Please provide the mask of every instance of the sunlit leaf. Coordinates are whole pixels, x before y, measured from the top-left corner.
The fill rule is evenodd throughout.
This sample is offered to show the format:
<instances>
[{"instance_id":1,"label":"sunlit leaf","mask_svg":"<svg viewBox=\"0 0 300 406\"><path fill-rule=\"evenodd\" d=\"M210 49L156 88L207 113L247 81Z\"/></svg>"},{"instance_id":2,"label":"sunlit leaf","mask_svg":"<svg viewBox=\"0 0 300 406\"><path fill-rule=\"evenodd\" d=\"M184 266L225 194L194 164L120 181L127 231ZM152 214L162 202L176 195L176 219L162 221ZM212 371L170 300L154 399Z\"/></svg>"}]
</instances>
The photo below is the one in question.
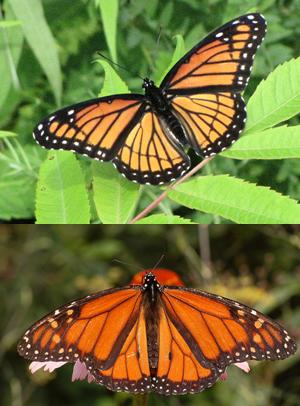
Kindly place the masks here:
<instances>
[{"instance_id":1,"label":"sunlit leaf","mask_svg":"<svg viewBox=\"0 0 300 406\"><path fill-rule=\"evenodd\" d=\"M218 215L237 223L250 224L298 224L300 221L300 205L294 200L286 196L284 196L266 187L261 187L243 180L225 175L220 175L216 176L199 176L178 186L174 191L169 192L168 196L173 200L184 206L201 211Z\"/></svg>"},{"instance_id":2,"label":"sunlit leaf","mask_svg":"<svg viewBox=\"0 0 300 406\"><path fill-rule=\"evenodd\" d=\"M36 198L36 218L38 224L88 224L90 221L90 211L88 198L83 173L80 165L74 155L69 152L63 151L50 151L45 162L41 165L37 187Z\"/></svg>"},{"instance_id":3,"label":"sunlit leaf","mask_svg":"<svg viewBox=\"0 0 300 406\"><path fill-rule=\"evenodd\" d=\"M248 117L245 132L247 135L251 133L261 131L289 119L300 112L300 57L289 61L277 67L266 79L261 82L247 104Z\"/></svg>"},{"instance_id":4,"label":"sunlit leaf","mask_svg":"<svg viewBox=\"0 0 300 406\"><path fill-rule=\"evenodd\" d=\"M248 136L243 136L231 147L220 155L232 158L241 159L273 159L296 158L300 158L300 126L296 126L290 127L283 126L259 132L255 132Z\"/></svg>"}]
</instances>

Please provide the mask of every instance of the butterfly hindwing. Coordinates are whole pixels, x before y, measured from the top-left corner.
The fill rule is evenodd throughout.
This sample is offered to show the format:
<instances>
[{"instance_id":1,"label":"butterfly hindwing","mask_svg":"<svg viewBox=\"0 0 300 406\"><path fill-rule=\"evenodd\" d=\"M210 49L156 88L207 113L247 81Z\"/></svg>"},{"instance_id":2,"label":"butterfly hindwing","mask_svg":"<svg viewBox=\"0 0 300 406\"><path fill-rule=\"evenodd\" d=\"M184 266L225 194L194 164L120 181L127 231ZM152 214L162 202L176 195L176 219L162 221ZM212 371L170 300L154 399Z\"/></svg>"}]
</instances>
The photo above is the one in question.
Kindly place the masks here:
<instances>
[{"instance_id":1,"label":"butterfly hindwing","mask_svg":"<svg viewBox=\"0 0 300 406\"><path fill-rule=\"evenodd\" d=\"M186 130L186 136L189 143L196 152L198 154L205 157L211 156L223 150L237 140L245 124L246 118L245 104L240 94L231 93L202 93L191 95L182 95L173 97L171 103L175 113L183 126Z\"/></svg>"},{"instance_id":2,"label":"butterfly hindwing","mask_svg":"<svg viewBox=\"0 0 300 406\"><path fill-rule=\"evenodd\" d=\"M262 15L255 13L242 16L236 19L231 21L210 34L179 60L169 72L161 83L160 88L167 93L178 94L193 94L197 92L216 92L229 91L239 92L243 90L248 82L253 63L253 59L257 49L264 38L266 31L266 22Z\"/></svg>"},{"instance_id":3,"label":"butterfly hindwing","mask_svg":"<svg viewBox=\"0 0 300 406\"><path fill-rule=\"evenodd\" d=\"M126 95L118 95L95 99L64 108L50 115L37 125L33 132L34 137L39 144L47 148L69 150L82 154L101 161L109 161L114 157L123 143L126 136L134 125L139 119L142 113L144 107L143 102L144 96L136 94L130 94Z\"/></svg>"},{"instance_id":4,"label":"butterfly hindwing","mask_svg":"<svg viewBox=\"0 0 300 406\"><path fill-rule=\"evenodd\" d=\"M113 161L118 170L125 175L128 179L141 183L160 184L169 182L177 178L187 171L190 166L190 162L189 158L184 152L181 146L168 129L168 128L154 111L150 110L146 110L144 114L128 135L124 144Z\"/></svg>"}]
</instances>

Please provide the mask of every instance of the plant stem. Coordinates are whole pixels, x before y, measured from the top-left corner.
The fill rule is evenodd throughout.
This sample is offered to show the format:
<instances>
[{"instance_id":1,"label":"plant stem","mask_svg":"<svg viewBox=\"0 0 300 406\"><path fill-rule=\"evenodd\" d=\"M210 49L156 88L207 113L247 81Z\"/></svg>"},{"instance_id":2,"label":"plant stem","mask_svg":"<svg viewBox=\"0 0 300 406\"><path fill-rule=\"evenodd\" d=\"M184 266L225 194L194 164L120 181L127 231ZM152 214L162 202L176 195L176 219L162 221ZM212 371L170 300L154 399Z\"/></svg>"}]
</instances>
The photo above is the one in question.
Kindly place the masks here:
<instances>
[{"instance_id":1,"label":"plant stem","mask_svg":"<svg viewBox=\"0 0 300 406\"><path fill-rule=\"evenodd\" d=\"M141 212L129 222L129 224L133 224L137 222L139 220L143 218L150 212L156 208L167 196L169 191L173 190L174 188L189 178L194 174L204 167L207 163L213 159L213 157L209 157L200 162L199 164L181 178L174 182L173 184L169 185L165 191Z\"/></svg>"}]
</instances>

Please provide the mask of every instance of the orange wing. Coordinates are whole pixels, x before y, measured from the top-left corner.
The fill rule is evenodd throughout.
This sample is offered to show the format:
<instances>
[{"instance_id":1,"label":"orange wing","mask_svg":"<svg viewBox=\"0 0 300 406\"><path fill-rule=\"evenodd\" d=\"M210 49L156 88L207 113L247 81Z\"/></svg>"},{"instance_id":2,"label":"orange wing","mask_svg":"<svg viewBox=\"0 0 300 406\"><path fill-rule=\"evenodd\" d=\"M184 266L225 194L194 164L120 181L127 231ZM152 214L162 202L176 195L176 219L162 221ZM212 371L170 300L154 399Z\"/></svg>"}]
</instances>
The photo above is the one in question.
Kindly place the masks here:
<instances>
[{"instance_id":1,"label":"orange wing","mask_svg":"<svg viewBox=\"0 0 300 406\"><path fill-rule=\"evenodd\" d=\"M237 140L245 124L246 118L245 104L240 94L231 93L202 93L190 95L174 96L172 99L171 104L177 117L185 129L187 138L189 143L198 154L205 157L211 156L223 150Z\"/></svg>"},{"instance_id":2,"label":"orange wing","mask_svg":"<svg viewBox=\"0 0 300 406\"><path fill-rule=\"evenodd\" d=\"M203 374L201 378L201 389L205 389L211 381L216 379L223 370L231 363L253 360L261 360L268 359L273 360L286 358L296 351L296 344L282 327L262 314L248 307L228 299L201 291L185 288L168 287L164 289L162 297L164 309L167 317L173 325L177 335L180 334L190 352L203 368L209 369L202 374L207 373L210 381L203 380ZM173 377L168 378L183 392L184 387L181 383L181 376L187 373L185 364L181 362L181 366ZM160 376L162 380L167 375L163 371ZM196 377L196 371L193 376Z\"/></svg>"},{"instance_id":3,"label":"orange wing","mask_svg":"<svg viewBox=\"0 0 300 406\"><path fill-rule=\"evenodd\" d=\"M203 362L203 359L182 333L178 327L168 314L168 310L162 306L160 312L159 335L158 343L159 347L159 352L157 376L153 381L152 390L164 395L193 393L199 392L213 385L221 373L225 370L224 366L218 366L211 363Z\"/></svg>"},{"instance_id":4,"label":"orange wing","mask_svg":"<svg viewBox=\"0 0 300 406\"><path fill-rule=\"evenodd\" d=\"M248 81L252 67L254 55L257 49L260 45L265 35L266 29L266 23L262 15L258 14L248 14L231 21L210 34L177 62L164 79L160 87L168 93L179 94L193 94L198 91L200 92L242 91L245 87Z\"/></svg>"},{"instance_id":5,"label":"orange wing","mask_svg":"<svg viewBox=\"0 0 300 406\"><path fill-rule=\"evenodd\" d=\"M102 161L109 161L114 157L122 145L127 135L135 124L137 123L144 109L144 96L136 94L130 94L126 95L115 95L91 100L64 108L50 115L37 125L32 135L41 146L51 149L57 149L70 150L90 157Z\"/></svg>"},{"instance_id":6,"label":"orange wing","mask_svg":"<svg viewBox=\"0 0 300 406\"><path fill-rule=\"evenodd\" d=\"M71 303L51 313L33 325L24 335L18 345L18 351L21 356L34 361L61 361L74 362L79 359L83 362L92 373L97 369L108 369L114 366L120 351L132 336L132 332L140 321L140 313L142 294L140 289L128 288L121 288L108 290ZM147 370L146 362L143 360L143 372Z\"/></svg>"},{"instance_id":7,"label":"orange wing","mask_svg":"<svg viewBox=\"0 0 300 406\"><path fill-rule=\"evenodd\" d=\"M146 327L143 308L138 317L120 351L112 367L105 370L95 370L91 372L95 378L97 383L104 385L110 390L119 391L124 391L134 393L138 393L149 392L151 387L151 382L148 356Z\"/></svg>"},{"instance_id":8,"label":"orange wing","mask_svg":"<svg viewBox=\"0 0 300 406\"><path fill-rule=\"evenodd\" d=\"M151 184L155 185L169 182L179 177L189 169L190 163L189 157L184 152L181 146L161 120L152 110L145 112L140 121L136 124L127 137L123 146L119 151L117 156L113 161L117 169L129 179L142 184Z\"/></svg>"}]
</instances>

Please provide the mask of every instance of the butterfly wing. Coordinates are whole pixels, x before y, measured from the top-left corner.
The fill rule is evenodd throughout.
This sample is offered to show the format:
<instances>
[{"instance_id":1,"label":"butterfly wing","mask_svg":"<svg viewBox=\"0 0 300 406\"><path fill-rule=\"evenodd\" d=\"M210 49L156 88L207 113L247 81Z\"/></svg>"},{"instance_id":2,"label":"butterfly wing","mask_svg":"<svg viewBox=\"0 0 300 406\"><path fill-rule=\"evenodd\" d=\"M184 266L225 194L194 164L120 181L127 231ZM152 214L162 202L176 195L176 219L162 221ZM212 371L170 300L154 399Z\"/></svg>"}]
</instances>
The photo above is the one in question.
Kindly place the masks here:
<instances>
[{"instance_id":1,"label":"butterfly wing","mask_svg":"<svg viewBox=\"0 0 300 406\"><path fill-rule=\"evenodd\" d=\"M147 338L144 310L142 308L139 316L127 337L113 365L109 368L105 370L93 370L92 373L97 383L104 385L109 389L115 391L124 391L134 393L140 393L149 392L151 387L150 380L151 382L148 357Z\"/></svg>"},{"instance_id":2,"label":"butterfly wing","mask_svg":"<svg viewBox=\"0 0 300 406\"><path fill-rule=\"evenodd\" d=\"M164 79L160 86L162 90L169 94L194 94L198 92L215 92L228 91L241 92L245 87L249 78L255 53L264 38L266 30L266 22L262 15L256 13L242 16L229 22L210 34L179 60L169 72Z\"/></svg>"},{"instance_id":3,"label":"butterfly wing","mask_svg":"<svg viewBox=\"0 0 300 406\"><path fill-rule=\"evenodd\" d=\"M164 289L162 296L162 308L159 327L160 335L160 348L156 391L165 394L179 394L202 391L213 384L228 365L244 361L269 359L273 360L286 358L296 351L296 345L287 332L277 323L258 312L243 305L225 298L204 292L180 287L169 287Z\"/></svg>"},{"instance_id":4,"label":"butterfly wing","mask_svg":"<svg viewBox=\"0 0 300 406\"><path fill-rule=\"evenodd\" d=\"M155 185L169 182L181 176L187 171L190 166L190 162L189 158L184 152L180 144L174 137L162 120L154 111L147 109L141 118L128 135L122 147L113 161L118 170L131 180L143 184L147 183Z\"/></svg>"},{"instance_id":5,"label":"butterfly wing","mask_svg":"<svg viewBox=\"0 0 300 406\"><path fill-rule=\"evenodd\" d=\"M200 93L192 95L181 95L172 97L171 105L176 115L185 128L189 143L196 152L198 154L205 157L211 156L222 151L227 147L236 141L245 124L246 116L245 104L240 94L225 92L223 93Z\"/></svg>"},{"instance_id":6,"label":"butterfly wing","mask_svg":"<svg viewBox=\"0 0 300 406\"><path fill-rule=\"evenodd\" d=\"M186 339L174 321L169 315L166 308L163 304L160 309L159 332L158 339L159 351L157 375L153 382L153 388L152 390L164 395L174 395L200 392L206 388L212 386L216 381L221 373L224 372L224 367L218 367L212 363L206 363L200 358L195 350Z\"/></svg>"},{"instance_id":7,"label":"butterfly wing","mask_svg":"<svg viewBox=\"0 0 300 406\"><path fill-rule=\"evenodd\" d=\"M33 325L24 335L18 345L18 351L21 356L34 361L59 361L74 362L78 360L83 361L91 373L98 369L106 370L112 367L118 358L120 352L124 347L140 319L140 312L142 296L140 287L130 288L110 289L71 303L51 313ZM143 370L147 369L145 359Z\"/></svg>"},{"instance_id":8,"label":"butterfly wing","mask_svg":"<svg viewBox=\"0 0 300 406\"><path fill-rule=\"evenodd\" d=\"M200 155L206 157L214 155L222 151L236 141L244 127L246 119L245 103L239 92L243 91L248 82L255 54L265 35L266 25L264 18L259 14L247 14L226 24L209 35L176 63L164 79L161 85L161 89L167 96L175 114L182 124L186 131L186 136L190 145Z\"/></svg>"},{"instance_id":9,"label":"butterfly wing","mask_svg":"<svg viewBox=\"0 0 300 406\"><path fill-rule=\"evenodd\" d=\"M41 145L49 149L57 149L70 150L90 157L102 161L108 161L112 159L123 144L126 137L132 128L139 120L144 108L144 96L137 94L128 94L126 95L115 95L91 100L64 108L50 115L37 125L33 133L35 140Z\"/></svg>"}]
</instances>

